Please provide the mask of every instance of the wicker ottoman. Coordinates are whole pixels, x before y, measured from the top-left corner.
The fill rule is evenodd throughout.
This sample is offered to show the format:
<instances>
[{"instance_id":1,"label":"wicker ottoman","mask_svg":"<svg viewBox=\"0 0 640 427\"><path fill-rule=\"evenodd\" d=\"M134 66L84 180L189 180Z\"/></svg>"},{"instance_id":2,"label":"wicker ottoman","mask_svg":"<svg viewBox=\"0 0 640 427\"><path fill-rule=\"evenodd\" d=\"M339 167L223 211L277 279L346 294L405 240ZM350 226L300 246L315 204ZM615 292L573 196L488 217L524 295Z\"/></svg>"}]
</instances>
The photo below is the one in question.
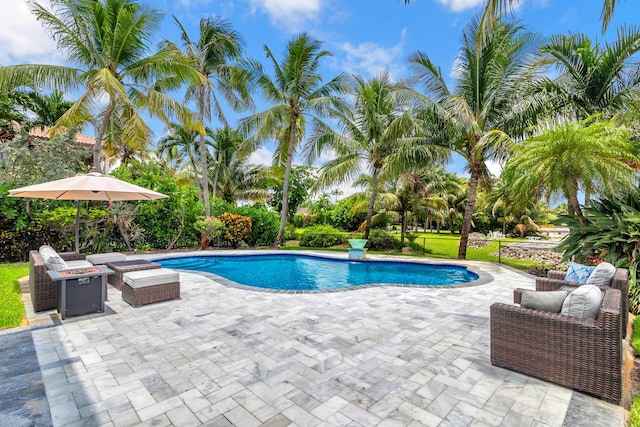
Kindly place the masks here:
<instances>
[{"instance_id":1,"label":"wicker ottoman","mask_svg":"<svg viewBox=\"0 0 640 427\"><path fill-rule=\"evenodd\" d=\"M162 268L158 269L126 272L123 276L122 299L134 307L147 304L174 299L180 297L180 292L179 273L169 269Z\"/></svg>"},{"instance_id":2,"label":"wicker ottoman","mask_svg":"<svg viewBox=\"0 0 640 427\"><path fill-rule=\"evenodd\" d=\"M129 261L123 261L107 263L107 267L113 270L115 273L109 277L109 283L117 289L122 290L124 274L134 271L148 270L153 269L160 269L162 265L144 260L131 260Z\"/></svg>"}]
</instances>

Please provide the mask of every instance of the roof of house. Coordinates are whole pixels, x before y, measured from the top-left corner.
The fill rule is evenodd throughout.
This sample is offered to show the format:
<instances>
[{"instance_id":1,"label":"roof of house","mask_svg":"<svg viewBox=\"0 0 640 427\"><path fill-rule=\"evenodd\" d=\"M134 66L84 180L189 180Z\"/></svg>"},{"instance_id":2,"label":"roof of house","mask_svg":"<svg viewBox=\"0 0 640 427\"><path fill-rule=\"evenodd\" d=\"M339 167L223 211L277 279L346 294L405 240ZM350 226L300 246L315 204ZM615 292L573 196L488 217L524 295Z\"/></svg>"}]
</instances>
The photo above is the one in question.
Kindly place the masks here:
<instances>
[{"instance_id":1,"label":"roof of house","mask_svg":"<svg viewBox=\"0 0 640 427\"><path fill-rule=\"evenodd\" d=\"M29 136L38 139L50 139L51 135L51 128L46 126L42 127L34 127L29 130ZM11 140L16 134L20 132L21 128L20 124L14 121L12 122L13 128L13 132L9 130L0 130L0 140ZM75 134L75 140L80 144L88 146L93 146L95 143L95 138L79 133ZM57 134L64 133L66 129L58 129L55 133Z\"/></svg>"}]
</instances>

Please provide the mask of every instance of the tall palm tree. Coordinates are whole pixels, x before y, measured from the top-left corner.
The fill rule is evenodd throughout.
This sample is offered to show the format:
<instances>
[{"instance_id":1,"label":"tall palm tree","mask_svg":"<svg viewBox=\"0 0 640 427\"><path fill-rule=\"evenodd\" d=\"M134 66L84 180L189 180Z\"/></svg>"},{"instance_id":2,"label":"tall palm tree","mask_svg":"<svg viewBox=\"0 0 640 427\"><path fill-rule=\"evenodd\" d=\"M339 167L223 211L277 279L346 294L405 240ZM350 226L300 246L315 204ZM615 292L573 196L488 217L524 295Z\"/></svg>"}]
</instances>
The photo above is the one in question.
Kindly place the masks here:
<instances>
[{"instance_id":1,"label":"tall palm tree","mask_svg":"<svg viewBox=\"0 0 640 427\"><path fill-rule=\"evenodd\" d=\"M424 184L420 177L412 173L404 172L397 179L387 184L384 192L379 197L381 201L389 210L397 212L400 217L401 237L400 242L404 245L405 236L407 225L408 214L418 208L424 188Z\"/></svg>"},{"instance_id":2,"label":"tall palm tree","mask_svg":"<svg viewBox=\"0 0 640 427\"><path fill-rule=\"evenodd\" d=\"M338 157L322 165L315 189L353 180L365 170L370 177L370 192L364 236L368 239L380 183L397 175L411 166L436 159L444 159L446 153L438 148L415 143L408 138L420 132L420 123L412 114L408 98L403 96L404 87L390 81L389 74L385 73L368 81L361 77L354 76L351 92L354 96L354 103L347 108L332 110L332 115L339 123L340 132L325 126L319 128L310 141L309 159L313 161L327 148L334 150Z\"/></svg>"},{"instance_id":3,"label":"tall palm tree","mask_svg":"<svg viewBox=\"0 0 640 427\"><path fill-rule=\"evenodd\" d=\"M636 159L631 152L631 145L628 132L615 126L610 122L596 122L585 121L560 124L544 130L538 135L525 141L514 156L509 159L503 171L503 177L523 198L536 199L543 194L550 198L559 193L565 197L580 222L584 225L586 221L577 198L579 190L592 193L598 189L605 195L615 194L622 186L630 187L636 180L636 171L630 162Z\"/></svg>"},{"instance_id":4,"label":"tall palm tree","mask_svg":"<svg viewBox=\"0 0 640 427\"><path fill-rule=\"evenodd\" d=\"M594 43L584 34L555 35L541 49L546 56L545 61L557 65L560 75L553 80L546 80L540 88L554 94L554 102L556 109L579 120L583 120L592 115L601 113L608 117L627 110L628 105L635 103L640 92L640 75L637 71L637 64L633 57L640 51L640 30L635 26L629 26L618 29L618 38L611 44Z\"/></svg>"},{"instance_id":5,"label":"tall palm tree","mask_svg":"<svg viewBox=\"0 0 640 427\"><path fill-rule=\"evenodd\" d=\"M496 21L496 26L486 38L481 29L481 22L477 19L471 21L463 33L463 45L459 53L455 67L456 87L452 92L446 84L440 69L434 65L427 55L419 51L412 54L408 60L426 94L420 99L424 104L426 119L437 129L442 131L442 138L450 141L450 148L466 160L469 173L469 192L464 212L458 258L466 259L466 251L479 184L490 179L486 162L503 160L508 154L513 141L510 135L519 135L526 127L535 123L537 115L544 105L538 97L530 95L528 91L539 81L537 70L532 68L541 39L536 35L528 32L521 26L508 22Z\"/></svg>"},{"instance_id":6,"label":"tall palm tree","mask_svg":"<svg viewBox=\"0 0 640 427\"><path fill-rule=\"evenodd\" d=\"M201 202L203 201L201 181L198 171L200 133L195 130L190 130L183 126L177 123L171 123L168 134L159 141L157 149L159 155L165 158L169 161L174 161L177 167L186 160L191 169L196 186L198 189L198 197ZM205 143L211 145L210 139L206 139Z\"/></svg>"},{"instance_id":7,"label":"tall palm tree","mask_svg":"<svg viewBox=\"0 0 640 427\"><path fill-rule=\"evenodd\" d=\"M250 116L240 121L239 127L243 135L251 135L247 143L254 148L268 139L275 139L278 146L275 153L275 166L284 166L285 170L283 182L282 207L279 232L274 243L276 247L281 244L288 215L289 180L294 156L304 138L308 124L312 130L321 124L320 118L328 112L328 107L332 104L338 103L337 95L343 91L342 74L324 84L318 68L322 59L332 55L329 51L321 50L321 42L315 40L307 34L303 33L290 40L286 47L282 61L278 62L271 50L265 45L266 55L274 69L274 78L265 72L261 63L254 61L247 61L247 69L262 93L265 100L273 105L268 109Z\"/></svg>"},{"instance_id":8,"label":"tall palm tree","mask_svg":"<svg viewBox=\"0 0 640 427\"><path fill-rule=\"evenodd\" d=\"M191 115L184 106L163 93L162 88L174 89L183 81L198 81L200 77L165 48L151 54L149 47L162 15L159 11L144 7L132 0L51 0L51 11L33 1L28 2L31 11L43 25L70 62L78 67L31 64L0 67L0 91L25 86L37 90L48 88L73 91L82 88L84 92L68 111L56 122L56 126L70 127L97 119L97 129L93 151L93 168L101 172L102 142L110 122L114 116L118 117L125 139L130 138L149 140L150 130L139 113L142 109L164 120L175 114L188 121ZM106 108L102 100L107 99Z\"/></svg>"},{"instance_id":9,"label":"tall palm tree","mask_svg":"<svg viewBox=\"0 0 640 427\"><path fill-rule=\"evenodd\" d=\"M214 166L214 176L212 184L212 195L214 199L217 193L219 176L221 169L230 165L234 155L241 161L245 161L248 153L240 152L243 140L239 133L228 126L217 130L211 134L212 142Z\"/></svg>"},{"instance_id":10,"label":"tall palm tree","mask_svg":"<svg viewBox=\"0 0 640 427\"><path fill-rule=\"evenodd\" d=\"M55 90L48 94L42 94L38 92L31 92L27 93L27 103L26 108L36 115L31 121L32 126L39 126L50 127L54 126L58 119L64 115L73 105L73 102L64 100L62 91Z\"/></svg>"},{"instance_id":11,"label":"tall palm tree","mask_svg":"<svg viewBox=\"0 0 640 427\"><path fill-rule=\"evenodd\" d=\"M203 177L207 177L208 167L208 153L204 128L206 122L210 122L213 114L224 126L228 125L220 104L221 98L235 110L245 108L251 103L240 68L232 63L239 59L243 52L243 42L239 33L234 30L229 22L220 17L200 19L199 37L196 41L192 40L184 27L178 20L174 18L180 30L183 47L183 56L207 80L198 82L189 86L186 96L187 100L195 100L197 105L198 119L201 126L200 132L200 150L201 172ZM209 189L209 179L202 179L202 186L206 217L210 216ZM169 42L165 42L168 46L173 45Z\"/></svg>"}]
</instances>

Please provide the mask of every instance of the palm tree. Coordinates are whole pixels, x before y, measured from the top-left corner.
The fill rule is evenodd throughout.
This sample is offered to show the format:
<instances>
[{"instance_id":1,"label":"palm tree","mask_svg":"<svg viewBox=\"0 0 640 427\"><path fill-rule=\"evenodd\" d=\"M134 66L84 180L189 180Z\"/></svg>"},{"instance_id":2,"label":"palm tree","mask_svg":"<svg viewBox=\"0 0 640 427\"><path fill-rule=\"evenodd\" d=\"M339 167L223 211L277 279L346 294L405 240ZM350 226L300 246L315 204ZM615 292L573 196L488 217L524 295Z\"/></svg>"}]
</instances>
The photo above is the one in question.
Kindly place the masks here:
<instances>
[{"instance_id":1,"label":"palm tree","mask_svg":"<svg viewBox=\"0 0 640 427\"><path fill-rule=\"evenodd\" d=\"M622 187L630 187L636 180L636 170L628 163L636 158L631 154L631 145L628 132L615 126L610 122L596 122L585 121L560 124L544 130L538 135L525 141L516 154L509 159L503 171L503 178L524 198L536 199L541 195L546 195L548 199L557 194L562 194L581 223L586 225L586 219L583 214L577 197L579 190L592 193L598 188L601 194L609 195L614 194Z\"/></svg>"},{"instance_id":2,"label":"palm tree","mask_svg":"<svg viewBox=\"0 0 640 427\"><path fill-rule=\"evenodd\" d=\"M199 37L197 41L192 41L186 30L178 20L174 18L181 32L181 38L183 46L183 56L206 80L190 85L187 91L186 98L196 101L199 121L201 126L200 133L200 150L201 172L203 177L207 177L208 167L208 153L204 129L206 122L210 122L212 113L224 126L228 125L220 104L220 96L236 111L251 104L242 75L241 71L237 66L229 63L240 59L243 51L243 42L239 33L234 30L229 22L219 17L201 19ZM206 217L210 216L209 189L209 179L202 179L202 187ZM169 42L165 43L169 46L173 44Z\"/></svg>"},{"instance_id":3,"label":"palm tree","mask_svg":"<svg viewBox=\"0 0 640 427\"><path fill-rule=\"evenodd\" d=\"M27 98L27 103L26 108L36 115L31 121L32 126L50 127L54 126L58 119L64 115L73 105L73 102L64 100L62 91L55 90L48 94L42 94L38 92L29 92L26 94Z\"/></svg>"},{"instance_id":4,"label":"palm tree","mask_svg":"<svg viewBox=\"0 0 640 427\"><path fill-rule=\"evenodd\" d=\"M598 43L594 43L583 34L556 35L551 37L550 42L542 47L547 62L555 64L560 74L556 79L544 81L541 88L555 95L554 103L558 111L564 109L565 114L583 120L595 114L602 113L608 118L619 112L626 111L628 105L636 102L639 93L640 76L637 72L637 63L631 61L640 49L640 31L635 25L618 29L618 39L611 44L606 43L602 46Z\"/></svg>"},{"instance_id":5,"label":"palm tree","mask_svg":"<svg viewBox=\"0 0 640 427\"><path fill-rule=\"evenodd\" d=\"M320 175L315 185L316 189L353 180L365 170L370 177L370 193L364 234L364 238L368 238L380 183L397 175L408 167L445 158L445 152L436 147L415 143L408 138L419 132L420 124L414 116L406 97L403 96L404 87L390 82L389 74L385 73L368 81L356 75L351 90L355 97L354 102L349 108L332 110L332 116L339 121L340 132L325 126L321 128L312 137L310 141L309 159L313 162L327 147L338 153L336 158L325 163L320 169Z\"/></svg>"},{"instance_id":6,"label":"palm tree","mask_svg":"<svg viewBox=\"0 0 640 427\"><path fill-rule=\"evenodd\" d=\"M246 160L246 153L238 153L241 148L243 140L239 133L227 126L212 133L214 165L214 177L212 185L213 198L215 198L218 186L218 182L221 169L228 166L232 163L232 159L234 155L241 161Z\"/></svg>"},{"instance_id":7,"label":"palm tree","mask_svg":"<svg viewBox=\"0 0 640 427\"><path fill-rule=\"evenodd\" d=\"M400 216L401 236L400 242L404 245L405 235L407 224L408 214L414 211L418 206L420 198L424 189L424 184L420 177L411 173L402 173L395 181L388 183L384 191L379 197L381 201L389 210L397 212Z\"/></svg>"},{"instance_id":8,"label":"palm tree","mask_svg":"<svg viewBox=\"0 0 640 427\"><path fill-rule=\"evenodd\" d=\"M255 61L247 61L247 69L262 92L265 100L273 105L266 110L255 114L240 121L239 127L243 135L251 135L248 143L253 149L266 140L274 138L278 144L275 155L276 166L284 166L285 170L283 182L281 218L279 231L274 243L276 247L281 244L288 215L289 180L294 156L305 135L307 123L312 129L321 125L319 118L327 113L329 105L340 102L335 96L343 91L342 74L323 84L318 68L321 59L330 56L330 52L321 49L320 42L303 33L295 37L287 44L282 61L278 62L269 48L264 46L266 54L274 69L274 78L267 74L260 63Z\"/></svg>"},{"instance_id":9,"label":"palm tree","mask_svg":"<svg viewBox=\"0 0 640 427\"><path fill-rule=\"evenodd\" d=\"M491 27L497 17L503 16L506 12L510 10L513 5L520 3L521 0L487 0L487 1L483 15L483 20L486 24L487 27ZM617 0L603 0L603 5L601 13L602 29L603 34L607 29L613 15L617 4ZM404 0L405 4L410 3L410 0Z\"/></svg>"},{"instance_id":10,"label":"palm tree","mask_svg":"<svg viewBox=\"0 0 640 427\"><path fill-rule=\"evenodd\" d=\"M421 99L424 104L426 120L430 122L436 132L441 130L443 140L448 140L452 150L464 157L470 175L468 196L464 212L458 258L466 259L466 248L476 201L478 185L491 179L487 167L487 160L502 161L513 144L509 134L518 135L528 126L533 125L543 105L539 98L528 94L528 90L538 82L537 71L532 68L539 44L539 37L524 30L522 26L496 20L496 26L488 37L482 34L480 20L472 20L462 34L464 43L458 56L455 68L456 86L454 91L450 91L439 68L433 64L427 55L419 51L412 54L408 60L427 95Z\"/></svg>"},{"instance_id":11,"label":"palm tree","mask_svg":"<svg viewBox=\"0 0 640 427\"><path fill-rule=\"evenodd\" d=\"M202 187L200 184L200 178L198 173L199 147L199 132L195 130L190 130L183 126L176 123L171 123L168 134L159 141L157 149L159 156L166 158L169 162L174 161L177 167L186 160L191 169L196 186L198 189L198 198L202 203ZM211 145L210 139L206 139L205 143Z\"/></svg>"},{"instance_id":12,"label":"palm tree","mask_svg":"<svg viewBox=\"0 0 640 427\"><path fill-rule=\"evenodd\" d=\"M144 110L166 121L168 116L176 114L186 121L190 120L190 113L185 107L162 92L162 88L174 89L183 81L198 81L199 76L179 60L168 49L162 49L150 55L149 47L162 15L159 11L144 7L131 0L80 0L72 2L65 0L52 0L51 11L33 1L28 2L31 11L55 40L70 62L78 67L31 64L0 67L0 92L23 86L29 87L36 91L47 87L64 91L71 91L81 88L85 90L69 110L56 122L56 126L70 127L91 121L95 117L97 121L97 129L93 151L93 168L101 172L102 140L114 115L121 121L120 126L125 139L134 138L148 141L151 132L138 112ZM102 101L103 97L107 99L106 108Z\"/></svg>"}]
</instances>

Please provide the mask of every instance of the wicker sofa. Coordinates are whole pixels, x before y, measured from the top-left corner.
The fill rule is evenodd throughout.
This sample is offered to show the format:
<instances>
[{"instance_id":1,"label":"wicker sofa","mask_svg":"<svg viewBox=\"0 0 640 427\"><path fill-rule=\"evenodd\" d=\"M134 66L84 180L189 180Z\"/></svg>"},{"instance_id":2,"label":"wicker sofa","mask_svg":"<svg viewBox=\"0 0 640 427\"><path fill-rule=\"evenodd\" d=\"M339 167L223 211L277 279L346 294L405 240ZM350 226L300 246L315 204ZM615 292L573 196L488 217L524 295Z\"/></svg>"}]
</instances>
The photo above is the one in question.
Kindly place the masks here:
<instances>
[{"instance_id":1,"label":"wicker sofa","mask_svg":"<svg viewBox=\"0 0 640 427\"><path fill-rule=\"evenodd\" d=\"M597 318L593 320L529 309L510 304L494 303L490 309L490 318L491 364L516 371L597 396L603 399L617 403L621 401L622 387L621 291L617 289L608 288L604 292L602 303Z\"/></svg>"},{"instance_id":2,"label":"wicker sofa","mask_svg":"<svg viewBox=\"0 0 640 427\"><path fill-rule=\"evenodd\" d=\"M49 278L44 260L37 250L31 250L29 253L30 264L29 279L29 284L32 303L35 312L43 311L57 308L57 283ZM85 254L73 253L60 253L61 258L67 261L77 261L86 259Z\"/></svg>"},{"instance_id":3,"label":"wicker sofa","mask_svg":"<svg viewBox=\"0 0 640 427\"><path fill-rule=\"evenodd\" d=\"M622 331L622 337L625 339L626 335L628 316L628 288L630 277L628 269L617 268L611 283L610 287L621 291L621 311L622 319L621 323ZM553 291L558 290L562 287L566 286L577 287L581 285L580 283L569 282L564 280L566 273L562 271L552 271L548 272L548 278L536 278L536 291ZM520 303L522 289L516 289L514 292L514 303ZM604 290L608 287L600 287Z\"/></svg>"}]
</instances>

